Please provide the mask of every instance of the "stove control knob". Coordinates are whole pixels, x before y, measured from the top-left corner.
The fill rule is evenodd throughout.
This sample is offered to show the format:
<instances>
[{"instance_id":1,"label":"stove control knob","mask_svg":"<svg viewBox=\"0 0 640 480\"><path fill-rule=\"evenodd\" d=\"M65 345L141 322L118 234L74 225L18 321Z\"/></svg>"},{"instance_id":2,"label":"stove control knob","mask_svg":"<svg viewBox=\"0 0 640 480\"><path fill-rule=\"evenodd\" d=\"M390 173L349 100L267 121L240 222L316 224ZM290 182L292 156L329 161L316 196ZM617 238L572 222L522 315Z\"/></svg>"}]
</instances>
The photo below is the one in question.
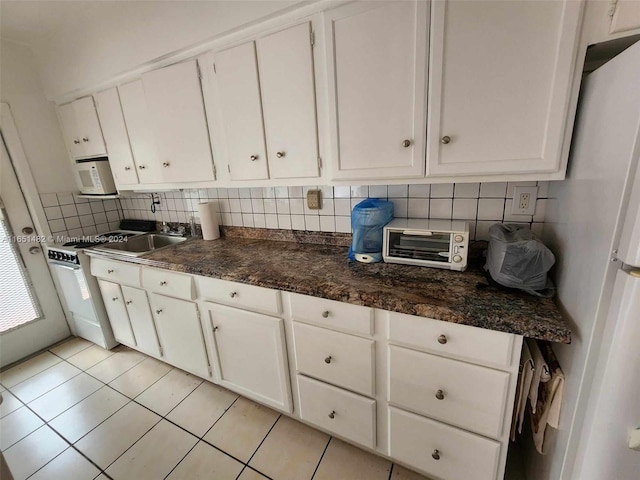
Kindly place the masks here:
<instances>
[{"instance_id":1,"label":"stove control knob","mask_svg":"<svg viewBox=\"0 0 640 480\"><path fill-rule=\"evenodd\" d=\"M462 257L459 255L454 255L453 260L453 262L458 263L460 263L462 261Z\"/></svg>"}]
</instances>

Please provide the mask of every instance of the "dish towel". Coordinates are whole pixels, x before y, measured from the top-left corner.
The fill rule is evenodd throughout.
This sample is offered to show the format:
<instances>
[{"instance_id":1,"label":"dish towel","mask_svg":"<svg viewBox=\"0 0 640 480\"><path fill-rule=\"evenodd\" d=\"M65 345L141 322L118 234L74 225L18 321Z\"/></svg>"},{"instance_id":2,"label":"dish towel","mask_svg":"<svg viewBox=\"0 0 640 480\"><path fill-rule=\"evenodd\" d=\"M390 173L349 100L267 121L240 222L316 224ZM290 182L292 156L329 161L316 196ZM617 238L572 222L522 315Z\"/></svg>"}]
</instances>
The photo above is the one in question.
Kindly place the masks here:
<instances>
[{"instance_id":1,"label":"dish towel","mask_svg":"<svg viewBox=\"0 0 640 480\"><path fill-rule=\"evenodd\" d=\"M532 412L536 413L540 384L550 381L551 376L550 371L548 366L537 341L532 339L525 339L525 342L530 351L534 366L534 372L529 391L529 400L532 408Z\"/></svg>"},{"instance_id":2,"label":"dish towel","mask_svg":"<svg viewBox=\"0 0 640 480\"><path fill-rule=\"evenodd\" d=\"M541 454L545 454L545 434L547 426L557 429L559 426L560 414L563 397L564 380L564 375L549 344L545 342L541 342L538 349L538 344L536 347L542 356L544 363L548 370L548 376L543 371L543 376L538 385L535 400L535 407L533 401L531 402L533 412L531 418L534 441L537 451Z\"/></svg>"},{"instance_id":3,"label":"dish towel","mask_svg":"<svg viewBox=\"0 0 640 480\"><path fill-rule=\"evenodd\" d=\"M516 431L519 435L522 431L522 424L523 424L527 398L528 398L535 370L535 366L529 349L526 342L524 342L522 351L519 380L517 387L517 398L513 416L510 436L511 441L515 441Z\"/></svg>"}]
</instances>

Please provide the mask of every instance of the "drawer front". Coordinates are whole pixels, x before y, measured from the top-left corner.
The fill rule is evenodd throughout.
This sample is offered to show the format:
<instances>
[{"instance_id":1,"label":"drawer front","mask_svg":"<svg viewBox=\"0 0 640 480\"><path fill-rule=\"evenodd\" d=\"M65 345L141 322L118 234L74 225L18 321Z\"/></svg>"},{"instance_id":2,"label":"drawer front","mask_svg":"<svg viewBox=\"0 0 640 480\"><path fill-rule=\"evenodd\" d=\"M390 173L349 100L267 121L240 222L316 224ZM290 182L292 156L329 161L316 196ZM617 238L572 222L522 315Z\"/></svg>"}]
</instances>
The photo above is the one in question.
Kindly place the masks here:
<instances>
[{"instance_id":1,"label":"drawer front","mask_svg":"<svg viewBox=\"0 0 640 480\"><path fill-rule=\"evenodd\" d=\"M296 294L290 294L290 304L293 319L299 321L313 324L327 328L369 336L374 334L373 309L366 307L314 297Z\"/></svg>"},{"instance_id":2,"label":"drawer front","mask_svg":"<svg viewBox=\"0 0 640 480\"><path fill-rule=\"evenodd\" d=\"M90 262L90 266L92 275L99 278L103 278L117 283L140 287L140 266L121 262L107 260L95 257L91 257Z\"/></svg>"},{"instance_id":3,"label":"drawer front","mask_svg":"<svg viewBox=\"0 0 640 480\"><path fill-rule=\"evenodd\" d=\"M357 443L375 449L376 441L376 401L303 376L297 376L300 401L300 415L302 419Z\"/></svg>"},{"instance_id":4,"label":"drawer front","mask_svg":"<svg viewBox=\"0 0 640 480\"><path fill-rule=\"evenodd\" d=\"M405 411L389 407L390 456L431 476L448 480L495 480L501 447L500 443Z\"/></svg>"},{"instance_id":5,"label":"drawer front","mask_svg":"<svg viewBox=\"0 0 640 480\"><path fill-rule=\"evenodd\" d=\"M390 313L389 326L389 338L391 342L433 352L439 354L469 360L473 362L506 367L511 365L515 335L511 334L435 320L427 318L395 313Z\"/></svg>"},{"instance_id":6,"label":"drawer front","mask_svg":"<svg viewBox=\"0 0 640 480\"><path fill-rule=\"evenodd\" d=\"M193 280L193 276L186 274L171 272L166 270L142 267L142 286L146 289L151 291L169 296L188 300L192 300L196 298Z\"/></svg>"},{"instance_id":7,"label":"drawer front","mask_svg":"<svg viewBox=\"0 0 640 480\"><path fill-rule=\"evenodd\" d=\"M273 315L280 315L282 311L281 305L280 292L275 290L206 277L195 276L199 299L235 307Z\"/></svg>"},{"instance_id":8,"label":"drawer front","mask_svg":"<svg viewBox=\"0 0 640 480\"><path fill-rule=\"evenodd\" d=\"M390 403L417 412L478 433L496 438L501 435L510 375L509 373L394 346L389 346L390 358L390 386L389 397Z\"/></svg>"},{"instance_id":9,"label":"drawer front","mask_svg":"<svg viewBox=\"0 0 640 480\"><path fill-rule=\"evenodd\" d=\"M295 352L297 371L338 386L367 395L374 395L374 341L294 322Z\"/></svg>"}]
</instances>

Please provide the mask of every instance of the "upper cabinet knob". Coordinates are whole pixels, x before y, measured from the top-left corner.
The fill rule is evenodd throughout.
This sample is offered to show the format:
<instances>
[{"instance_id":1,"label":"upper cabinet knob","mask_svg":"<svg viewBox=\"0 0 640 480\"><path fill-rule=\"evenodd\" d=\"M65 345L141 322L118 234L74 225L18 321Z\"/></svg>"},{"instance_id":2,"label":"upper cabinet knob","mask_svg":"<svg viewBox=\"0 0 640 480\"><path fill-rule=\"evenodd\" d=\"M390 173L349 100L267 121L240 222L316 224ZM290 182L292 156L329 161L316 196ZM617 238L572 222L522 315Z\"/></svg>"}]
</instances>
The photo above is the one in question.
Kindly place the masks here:
<instances>
[{"instance_id":1,"label":"upper cabinet knob","mask_svg":"<svg viewBox=\"0 0 640 480\"><path fill-rule=\"evenodd\" d=\"M137 167L141 170L146 168L146 167L145 165L141 165Z\"/></svg>"},{"instance_id":2,"label":"upper cabinet knob","mask_svg":"<svg viewBox=\"0 0 640 480\"><path fill-rule=\"evenodd\" d=\"M443 400L444 398L444 394L443 390L438 389L435 395L435 397L439 400Z\"/></svg>"},{"instance_id":3,"label":"upper cabinet knob","mask_svg":"<svg viewBox=\"0 0 640 480\"><path fill-rule=\"evenodd\" d=\"M277 158L282 158L286 155L284 151L280 151L276 153Z\"/></svg>"},{"instance_id":4,"label":"upper cabinet knob","mask_svg":"<svg viewBox=\"0 0 640 480\"><path fill-rule=\"evenodd\" d=\"M444 335L440 335L438 338L438 342L443 345L447 343L447 337Z\"/></svg>"},{"instance_id":5,"label":"upper cabinet knob","mask_svg":"<svg viewBox=\"0 0 640 480\"><path fill-rule=\"evenodd\" d=\"M124 170L127 171L131 170L131 167L130 166L126 166L125 165Z\"/></svg>"},{"instance_id":6,"label":"upper cabinet knob","mask_svg":"<svg viewBox=\"0 0 640 480\"><path fill-rule=\"evenodd\" d=\"M107 273L110 274L114 273L114 270L113 269L109 269L108 268Z\"/></svg>"},{"instance_id":7,"label":"upper cabinet knob","mask_svg":"<svg viewBox=\"0 0 640 480\"><path fill-rule=\"evenodd\" d=\"M258 160L259 156L258 158L258 155L254 155L256 154L250 156L251 161L255 161Z\"/></svg>"},{"instance_id":8,"label":"upper cabinet knob","mask_svg":"<svg viewBox=\"0 0 640 480\"><path fill-rule=\"evenodd\" d=\"M114 297L113 296L112 301L117 301L118 299L118 297Z\"/></svg>"},{"instance_id":9,"label":"upper cabinet knob","mask_svg":"<svg viewBox=\"0 0 640 480\"><path fill-rule=\"evenodd\" d=\"M238 293L234 291L230 293L230 297L233 298L235 298L238 294Z\"/></svg>"},{"instance_id":10,"label":"upper cabinet knob","mask_svg":"<svg viewBox=\"0 0 640 480\"><path fill-rule=\"evenodd\" d=\"M83 137L82 140L83 142L87 142L89 141L88 137Z\"/></svg>"},{"instance_id":11,"label":"upper cabinet knob","mask_svg":"<svg viewBox=\"0 0 640 480\"><path fill-rule=\"evenodd\" d=\"M168 283L165 281L160 281L159 284L160 286L164 286Z\"/></svg>"},{"instance_id":12,"label":"upper cabinet knob","mask_svg":"<svg viewBox=\"0 0 640 480\"><path fill-rule=\"evenodd\" d=\"M443 136L441 139L441 143L444 144L449 144L451 141L451 137L449 136Z\"/></svg>"},{"instance_id":13,"label":"upper cabinet knob","mask_svg":"<svg viewBox=\"0 0 640 480\"><path fill-rule=\"evenodd\" d=\"M76 144L80 144L80 140L76 139L74 139L73 143L74 141L74 144L78 145Z\"/></svg>"},{"instance_id":14,"label":"upper cabinet knob","mask_svg":"<svg viewBox=\"0 0 640 480\"><path fill-rule=\"evenodd\" d=\"M332 360L332 356L330 355L328 356L324 359L325 363L330 364Z\"/></svg>"},{"instance_id":15,"label":"upper cabinet knob","mask_svg":"<svg viewBox=\"0 0 640 480\"><path fill-rule=\"evenodd\" d=\"M402 146L405 148L411 147L412 141L408 139L404 139L402 142Z\"/></svg>"},{"instance_id":16,"label":"upper cabinet knob","mask_svg":"<svg viewBox=\"0 0 640 480\"><path fill-rule=\"evenodd\" d=\"M163 162L162 166L163 164L163 168L164 167L166 168L170 166L170 163L168 162Z\"/></svg>"},{"instance_id":17,"label":"upper cabinet knob","mask_svg":"<svg viewBox=\"0 0 640 480\"><path fill-rule=\"evenodd\" d=\"M438 449L434 449L434 451L432 453L432 458L436 460L439 460L440 458L440 453Z\"/></svg>"},{"instance_id":18,"label":"upper cabinet knob","mask_svg":"<svg viewBox=\"0 0 640 480\"><path fill-rule=\"evenodd\" d=\"M127 300L126 303L128 305L132 304L132 300Z\"/></svg>"}]
</instances>

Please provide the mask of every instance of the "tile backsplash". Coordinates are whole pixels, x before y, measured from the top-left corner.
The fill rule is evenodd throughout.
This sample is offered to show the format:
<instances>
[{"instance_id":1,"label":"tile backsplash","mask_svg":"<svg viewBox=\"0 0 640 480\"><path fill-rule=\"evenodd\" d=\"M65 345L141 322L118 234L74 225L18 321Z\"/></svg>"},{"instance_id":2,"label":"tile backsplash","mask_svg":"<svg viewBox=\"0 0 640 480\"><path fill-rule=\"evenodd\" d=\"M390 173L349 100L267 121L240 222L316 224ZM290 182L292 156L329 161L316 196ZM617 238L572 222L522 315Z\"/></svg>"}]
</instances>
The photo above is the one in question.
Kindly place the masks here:
<instances>
[{"instance_id":1,"label":"tile backsplash","mask_svg":"<svg viewBox=\"0 0 640 480\"><path fill-rule=\"evenodd\" d=\"M151 194L130 194L119 199L119 205L125 218L154 219L158 221L187 222L193 214L197 217L198 203L205 201L214 201L218 203L219 220L222 225L267 228L335 232L350 232L350 213L353 206L368 197L387 199L394 203L394 216L399 217L468 220L470 224L472 239L488 239L488 227L497 222L507 222L529 224L535 234L541 235L549 182L527 182L507 183L496 183L346 186L229 188L216 188L161 192L157 194L160 200L155 213L150 212ZM538 198L535 215L511 215L511 207L514 185L538 185ZM322 209L310 211L306 206L306 191L316 188L322 190Z\"/></svg>"}]
</instances>

